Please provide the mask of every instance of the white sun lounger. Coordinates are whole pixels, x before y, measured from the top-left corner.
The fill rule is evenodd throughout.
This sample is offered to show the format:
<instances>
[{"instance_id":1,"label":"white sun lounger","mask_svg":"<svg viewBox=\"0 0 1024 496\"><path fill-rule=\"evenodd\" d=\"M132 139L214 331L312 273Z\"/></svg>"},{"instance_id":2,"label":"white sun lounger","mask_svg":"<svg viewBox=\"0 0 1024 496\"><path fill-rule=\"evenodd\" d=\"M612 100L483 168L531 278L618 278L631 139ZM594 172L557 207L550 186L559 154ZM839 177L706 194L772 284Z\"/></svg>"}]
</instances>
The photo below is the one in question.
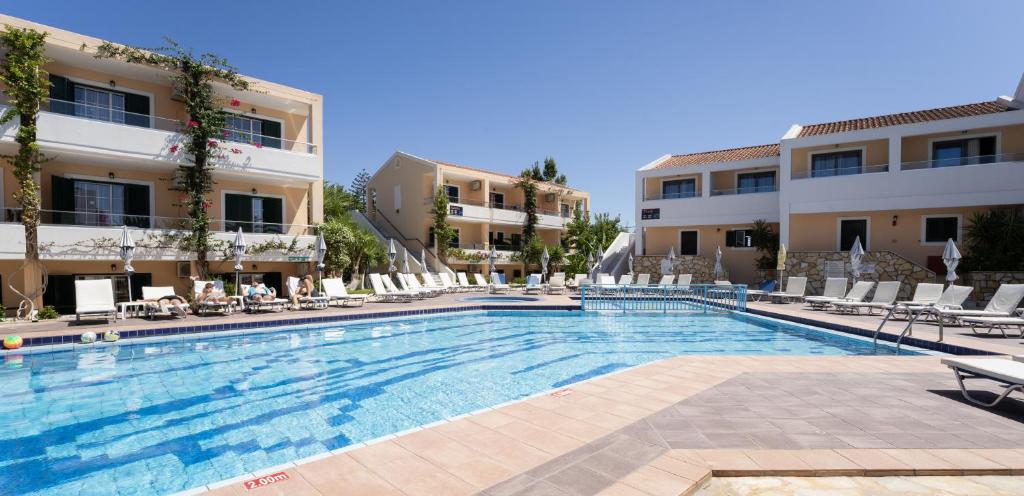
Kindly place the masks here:
<instances>
[{"instance_id":1,"label":"white sun lounger","mask_svg":"<svg viewBox=\"0 0 1024 496\"><path fill-rule=\"evenodd\" d=\"M437 274L440 280L442 285L446 291L453 292L458 292L461 288L456 284L452 280L448 273L441 273Z\"/></svg>"},{"instance_id":2,"label":"white sun lounger","mask_svg":"<svg viewBox=\"0 0 1024 496\"><path fill-rule=\"evenodd\" d=\"M97 318L116 319L117 310L115 305L112 279L93 279L91 280L75 280L76 314L76 321L80 321L83 316L87 318L92 317Z\"/></svg>"},{"instance_id":3,"label":"white sun lounger","mask_svg":"<svg viewBox=\"0 0 1024 496\"><path fill-rule=\"evenodd\" d=\"M303 296L298 298L299 307L303 309L326 309L329 305L329 298L321 295L322 296ZM300 279L294 276L288 276L286 283L289 291L289 295L294 295L298 290Z\"/></svg>"},{"instance_id":4,"label":"white sun lounger","mask_svg":"<svg viewBox=\"0 0 1024 496\"><path fill-rule=\"evenodd\" d=\"M376 300L382 302L410 302L414 295L412 293L404 292L392 292L388 290L382 278L381 274L375 273L371 273L369 276Z\"/></svg>"},{"instance_id":5,"label":"white sun lounger","mask_svg":"<svg viewBox=\"0 0 1024 496\"><path fill-rule=\"evenodd\" d=\"M566 288L565 283L565 273L555 273L549 280L547 290L547 294L563 294Z\"/></svg>"},{"instance_id":6,"label":"white sun lounger","mask_svg":"<svg viewBox=\"0 0 1024 496\"><path fill-rule=\"evenodd\" d=\"M650 283L651 274L647 273L638 274L636 279L635 284L639 286L648 286Z\"/></svg>"},{"instance_id":7,"label":"white sun lounger","mask_svg":"<svg viewBox=\"0 0 1024 496\"><path fill-rule=\"evenodd\" d=\"M994 330L999 330L1003 337L1024 337L1024 318L1018 317L976 317L968 316L961 318L961 321L969 325L973 333L978 334L983 334L977 331L981 326L987 330L984 334L990 334ZM1007 336L1006 329L1010 327L1016 327L1018 331L1018 336Z\"/></svg>"},{"instance_id":8,"label":"white sun lounger","mask_svg":"<svg viewBox=\"0 0 1024 496\"><path fill-rule=\"evenodd\" d=\"M524 294L538 293L542 290L541 281L541 274L530 274L527 279L526 284L524 288Z\"/></svg>"},{"instance_id":9,"label":"white sun lounger","mask_svg":"<svg viewBox=\"0 0 1024 496\"><path fill-rule=\"evenodd\" d=\"M633 280L633 278L632 274L622 274L619 278L618 283L616 283L620 286L624 286L631 285Z\"/></svg>"},{"instance_id":10,"label":"white sun lounger","mask_svg":"<svg viewBox=\"0 0 1024 496\"><path fill-rule=\"evenodd\" d=\"M241 285L241 292L244 296L246 310L253 313L265 310L277 311L284 310L286 306L290 304L289 300L281 298L275 298L271 300L264 299L258 300L248 297L248 291L249 285ZM275 287L275 294L277 294Z\"/></svg>"},{"instance_id":11,"label":"white sun lounger","mask_svg":"<svg viewBox=\"0 0 1024 496\"><path fill-rule=\"evenodd\" d=\"M436 297L440 295L442 291L437 289L426 288L422 286L417 278L414 274L403 274L399 273L398 276L399 282L403 290L411 292L418 292L426 297Z\"/></svg>"},{"instance_id":12,"label":"white sun lounger","mask_svg":"<svg viewBox=\"0 0 1024 496\"><path fill-rule=\"evenodd\" d=\"M199 297L202 293L207 283L214 284L216 289L217 281L205 281L195 280L193 287L193 295L192 306L194 315L204 315L213 312L228 315L234 310L235 300L228 299L227 301L207 301L199 302ZM242 284L239 288L244 295L244 288L249 287ZM224 297L222 290L218 290Z\"/></svg>"},{"instance_id":13,"label":"white sun lounger","mask_svg":"<svg viewBox=\"0 0 1024 496\"><path fill-rule=\"evenodd\" d=\"M772 292L767 295L773 300L777 299L783 303L787 303L791 300L801 301L804 299L807 285L807 277L801 276L789 276L786 280L785 290Z\"/></svg>"},{"instance_id":14,"label":"white sun lounger","mask_svg":"<svg viewBox=\"0 0 1024 496\"><path fill-rule=\"evenodd\" d=\"M953 325L960 323L962 318L969 317L1008 317L1013 315L1021 301L1024 300L1024 284L1002 284L983 310L967 310L960 308L952 308L930 307L926 311L937 318L941 326L946 323Z\"/></svg>"},{"instance_id":15,"label":"white sun lounger","mask_svg":"<svg viewBox=\"0 0 1024 496\"><path fill-rule=\"evenodd\" d=\"M490 274L491 282L489 286L489 292L493 294L500 293L508 293L511 288L509 284L503 283L501 282L500 275L495 272Z\"/></svg>"},{"instance_id":16,"label":"white sun lounger","mask_svg":"<svg viewBox=\"0 0 1024 496\"><path fill-rule=\"evenodd\" d=\"M971 403L985 407L992 407L996 405L1012 392L1021 390L1024 386L1024 363L1012 360L993 358L945 358L940 362L953 370L956 381L964 398ZM971 396L964 384L964 379L985 379L994 381L1003 385L1004 389L992 402L985 402Z\"/></svg>"},{"instance_id":17,"label":"white sun lounger","mask_svg":"<svg viewBox=\"0 0 1024 496\"><path fill-rule=\"evenodd\" d=\"M660 280L659 279L658 285L662 286L671 285L673 284L675 279L675 275L673 274L669 274L667 275L663 275Z\"/></svg>"},{"instance_id":18,"label":"white sun lounger","mask_svg":"<svg viewBox=\"0 0 1024 496\"><path fill-rule=\"evenodd\" d=\"M803 299L805 303L815 309L820 309L825 307L833 301L843 298L847 292L847 278L827 278L822 295L818 296L808 296Z\"/></svg>"},{"instance_id":19,"label":"white sun lounger","mask_svg":"<svg viewBox=\"0 0 1024 496\"><path fill-rule=\"evenodd\" d=\"M692 274L680 274L675 284L676 286L683 287L689 287L692 282Z\"/></svg>"},{"instance_id":20,"label":"white sun lounger","mask_svg":"<svg viewBox=\"0 0 1024 496\"><path fill-rule=\"evenodd\" d=\"M423 287L430 290L440 293L450 292L448 289L438 284L430 273L423 273Z\"/></svg>"},{"instance_id":21,"label":"white sun lounger","mask_svg":"<svg viewBox=\"0 0 1024 496\"><path fill-rule=\"evenodd\" d=\"M486 285L482 286L478 284L471 284L468 278L468 275L464 272L457 272L457 278L458 282L469 291L486 290Z\"/></svg>"},{"instance_id":22,"label":"white sun lounger","mask_svg":"<svg viewBox=\"0 0 1024 496\"><path fill-rule=\"evenodd\" d=\"M878 283L871 301L836 301L832 303L834 311L840 313L854 313L859 315L861 309L867 309L869 315L873 314L874 310L884 311L890 308L898 295L901 283L898 281L886 281Z\"/></svg>"},{"instance_id":23,"label":"white sun lounger","mask_svg":"<svg viewBox=\"0 0 1024 496\"><path fill-rule=\"evenodd\" d=\"M370 295L362 294L349 294L342 278L328 278L322 280L322 284L325 296L329 299L329 304L335 302L340 302L342 306L347 306L347 302L358 302L361 306Z\"/></svg>"},{"instance_id":24,"label":"white sun lounger","mask_svg":"<svg viewBox=\"0 0 1024 496\"><path fill-rule=\"evenodd\" d=\"M399 289L394 283L391 277L387 274L379 274L381 281L389 294L404 294L409 296L412 298L423 299L428 295L429 291L424 291L404 289Z\"/></svg>"},{"instance_id":25,"label":"white sun lounger","mask_svg":"<svg viewBox=\"0 0 1024 496\"><path fill-rule=\"evenodd\" d=\"M473 275L476 286L483 288L485 291L488 287L488 283L481 273L474 273Z\"/></svg>"},{"instance_id":26,"label":"white sun lounger","mask_svg":"<svg viewBox=\"0 0 1024 496\"><path fill-rule=\"evenodd\" d=\"M149 286L142 286L142 301L147 302L146 309L146 317L153 317L158 315L169 316L176 316L184 319L187 315L186 311L188 306L185 302L185 298L177 296L172 286L155 287ZM162 305L158 301L165 298L176 298L183 302L179 304L166 304Z\"/></svg>"}]
</instances>

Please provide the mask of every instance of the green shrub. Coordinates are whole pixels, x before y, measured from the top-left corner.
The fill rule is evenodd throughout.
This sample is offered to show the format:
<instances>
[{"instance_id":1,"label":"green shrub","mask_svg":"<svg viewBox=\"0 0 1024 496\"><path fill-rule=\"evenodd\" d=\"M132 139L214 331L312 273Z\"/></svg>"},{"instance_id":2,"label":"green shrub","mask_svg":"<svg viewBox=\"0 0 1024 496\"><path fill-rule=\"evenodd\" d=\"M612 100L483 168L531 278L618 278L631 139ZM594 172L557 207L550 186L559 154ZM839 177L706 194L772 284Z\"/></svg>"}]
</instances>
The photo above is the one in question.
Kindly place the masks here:
<instances>
[{"instance_id":1,"label":"green shrub","mask_svg":"<svg viewBox=\"0 0 1024 496\"><path fill-rule=\"evenodd\" d=\"M526 283L526 278L524 277L515 277L517 278L513 278L511 284L521 285L525 285Z\"/></svg>"},{"instance_id":2,"label":"green shrub","mask_svg":"<svg viewBox=\"0 0 1024 496\"><path fill-rule=\"evenodd\" d=\"M1 305L0 306L0 321L6 320L6 307Z\"/></svg>"},{"instance_id":3,"label":"green shrub","mask_svg":"<svg viewBox=\"0 0 1024 496\"><path fill-rule=\"evenodd\" d=\"M37 315L40 320L49 320L56 319L60 317L60 315L52 305L47 305L38 311L38 315Z\"/></svg>"}]
</instances>

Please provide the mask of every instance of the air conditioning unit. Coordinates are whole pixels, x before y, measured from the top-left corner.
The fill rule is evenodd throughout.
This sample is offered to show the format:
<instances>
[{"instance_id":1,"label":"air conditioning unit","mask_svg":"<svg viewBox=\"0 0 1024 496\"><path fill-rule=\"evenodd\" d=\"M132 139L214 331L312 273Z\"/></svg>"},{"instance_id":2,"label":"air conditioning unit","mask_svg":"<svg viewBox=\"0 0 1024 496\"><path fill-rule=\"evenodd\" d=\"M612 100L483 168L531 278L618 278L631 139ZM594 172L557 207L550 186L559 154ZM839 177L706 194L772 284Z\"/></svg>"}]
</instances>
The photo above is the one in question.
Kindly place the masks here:
<instances>
[{"instance_id":1,"label":"air conditioning unit","mask_svg":"<svg viewBox=\"0 0 1024 496\"><path fill-rule=\"evenodd\" d=\"M547 193L545 196L545 201L548 202L554 202L556 199L556 195L553 193Z\"/></svg>"},{"instance_id":2,"label":"air conditioning unit","mask_svg":"<svg viewBox=\"0 0 1024 496\"><path fill-rule=\"evenodd\" d=\"M482 182L479 180L475 180L470 183L471 190L474 191L480 190L482 186Z\"/></svg>"}]
</instances>

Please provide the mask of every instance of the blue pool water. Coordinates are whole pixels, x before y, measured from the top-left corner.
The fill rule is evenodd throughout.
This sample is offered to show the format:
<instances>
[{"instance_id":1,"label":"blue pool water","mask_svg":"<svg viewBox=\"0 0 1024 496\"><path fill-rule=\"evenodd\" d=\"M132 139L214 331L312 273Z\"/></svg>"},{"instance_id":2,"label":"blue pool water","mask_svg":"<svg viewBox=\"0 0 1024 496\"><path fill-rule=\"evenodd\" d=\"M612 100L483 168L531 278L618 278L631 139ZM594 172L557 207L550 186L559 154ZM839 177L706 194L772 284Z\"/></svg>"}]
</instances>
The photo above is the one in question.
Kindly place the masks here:
<instances>
[{"instance_id":1,"label":"blue pool water","mask_svg":"<svg viewBox=\"0 0 1024 496\"><path fill-rule=\"evenodd\" d=\"M516 312L465 313L398 320L353 323L235 336L190 336L188 341L154 342L24 355L7 355L0 376L0 494L108 495L167 494L328 451L661 358L690 354L781 355L837 355L876 354L869 342L754 317L723 314L614 315L573 312ZM884 346L877 353L892 354L894 349Z\"/></svg>"}]
</instances>

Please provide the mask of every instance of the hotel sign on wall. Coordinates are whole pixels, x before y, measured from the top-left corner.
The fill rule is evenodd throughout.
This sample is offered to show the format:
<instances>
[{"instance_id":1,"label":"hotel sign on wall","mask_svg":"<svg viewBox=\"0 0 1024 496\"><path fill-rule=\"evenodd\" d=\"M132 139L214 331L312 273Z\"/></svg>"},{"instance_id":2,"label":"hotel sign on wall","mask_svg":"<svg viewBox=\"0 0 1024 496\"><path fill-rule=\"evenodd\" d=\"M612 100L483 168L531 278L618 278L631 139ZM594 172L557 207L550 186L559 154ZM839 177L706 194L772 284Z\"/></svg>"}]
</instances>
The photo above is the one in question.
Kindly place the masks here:
<instances>
[{"instance_id":1,"label":"hotel sign on wall","mask_svg":"<svg viewBox=\"0 0 1024 496\"><path fill-rule=\"evenodd\" d=\"M642 209L641 216L641 220L649 220L660 219L660 208L650 208L648 209Z\"/></svg>"},{"instance_id":2,"label":"hotel sign on wall","mask_svg":"<svg viewBox=\"0 0 1024 496\"><path fill-rule=\"evenodd\" d=\"M449 215L458 216L463 216L463 208L464 207L451 205Z\"/></svg>"}]
</instances>

